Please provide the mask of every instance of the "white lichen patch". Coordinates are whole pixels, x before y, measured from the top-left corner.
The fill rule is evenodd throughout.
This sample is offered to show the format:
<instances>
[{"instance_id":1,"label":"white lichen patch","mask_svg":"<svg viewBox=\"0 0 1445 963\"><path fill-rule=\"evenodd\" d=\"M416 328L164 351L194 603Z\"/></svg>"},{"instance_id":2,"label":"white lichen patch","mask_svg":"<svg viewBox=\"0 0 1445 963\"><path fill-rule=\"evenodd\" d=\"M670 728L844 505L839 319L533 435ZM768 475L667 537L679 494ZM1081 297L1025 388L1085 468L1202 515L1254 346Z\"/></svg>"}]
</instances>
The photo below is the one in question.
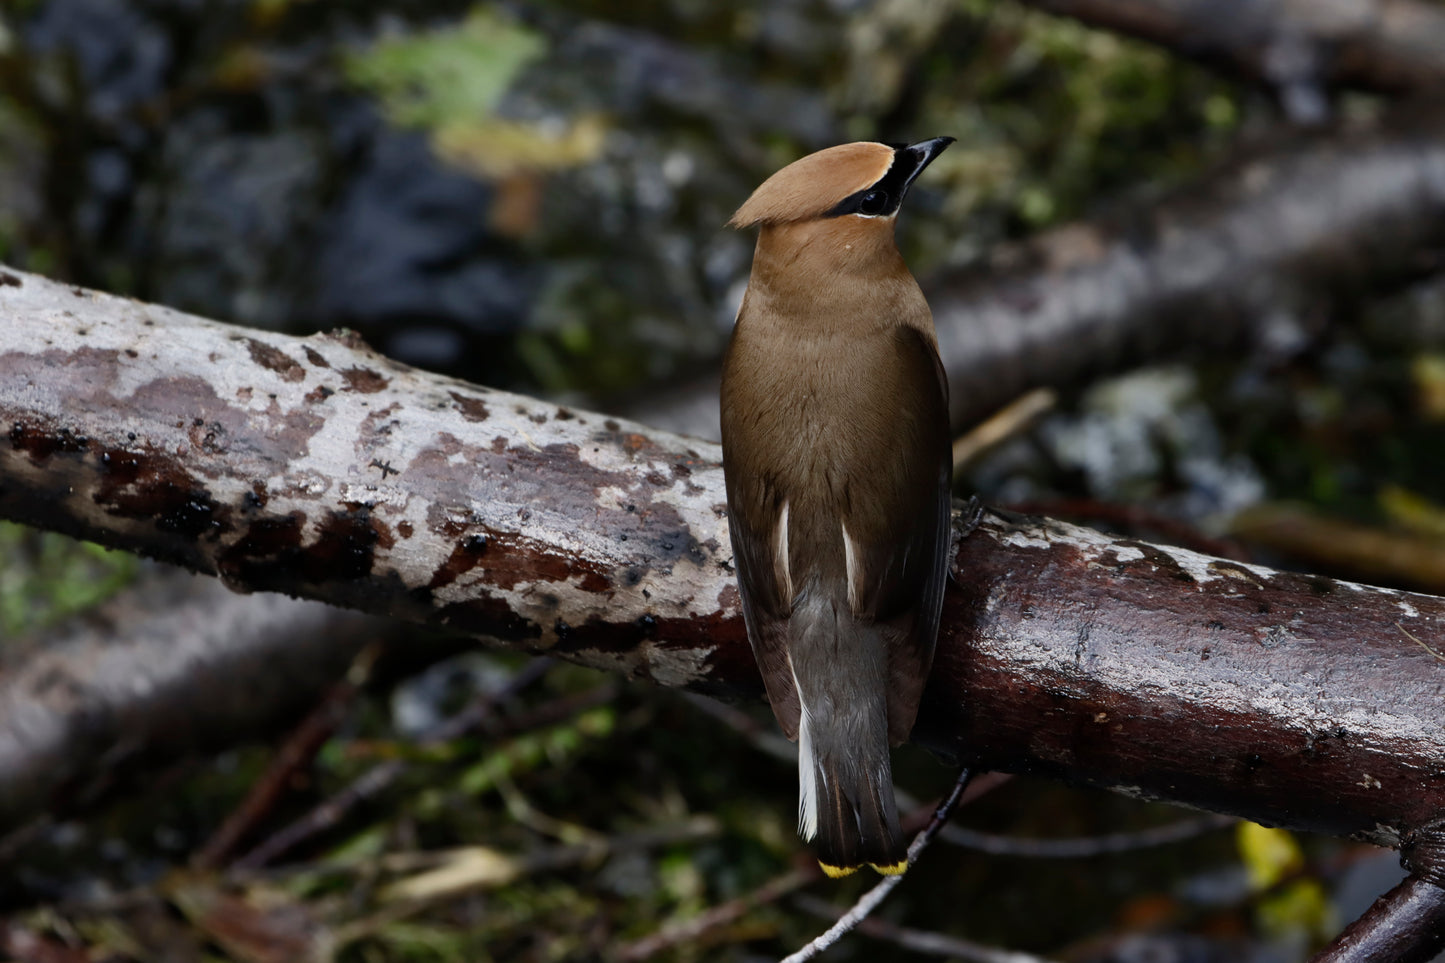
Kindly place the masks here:
<instances>
[{"instance_id":1,"label":"white lichen patch","mask_svg":"<svg viewBox=\"0 0 1445 963\"><path fill-rule=\"evenodd\" d=\"M1419 612L1407 600L1401 599L1396 603L1405 615L1410 618L1419 618Z\"/></svg>"},{"instance_id":2,"label":"white lichen patch","mask_svg":"<svg viewBox=\"0 0 1445 963\"><path fill-rule=\"evenodd\" d=\"M404 509L408 500L407 492L394 486L343 483L339 490L339 499L345 503L364 504L373 507L385 505Z\"/></svg>"},{"instance_id":3,"label":"white lichen patch","mask_svg":"<svg viewBox=\"0 0 1445 963\"><path fill-rule=\"evenodd\" d=\"M1119 563L1126 563L1141 560L1145 558L1145 553L1136 546L1130 546L1116 545L1111 548L1111 552Z\"/></svg>"}]
</instances>

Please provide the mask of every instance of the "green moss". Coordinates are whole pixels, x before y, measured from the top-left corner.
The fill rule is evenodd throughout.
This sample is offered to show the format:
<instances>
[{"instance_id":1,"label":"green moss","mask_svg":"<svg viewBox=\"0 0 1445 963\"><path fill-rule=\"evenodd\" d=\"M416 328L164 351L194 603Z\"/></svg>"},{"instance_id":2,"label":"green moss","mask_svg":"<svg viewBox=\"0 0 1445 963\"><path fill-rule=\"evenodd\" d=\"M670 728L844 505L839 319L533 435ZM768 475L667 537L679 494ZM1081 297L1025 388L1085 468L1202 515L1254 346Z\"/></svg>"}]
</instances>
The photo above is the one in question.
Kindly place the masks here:
<instances>
[{"instance_id":1,"label":"green moss","mask_svg":"<svg viewBox=\"0 0 1445 963\"><path fill-rule=\"evenodd\" d=\"M343 56L342 69L347 79L378 97L393 123L433 129L454 123L468 123L491 114L520 70L545 52L545 38L486 6L480 6L458 25L380 40L364 50Z\"/></svg>"},{"instance_id":2,"label":"green moss","mask_svg":"<svg viewBox=\"0 0 1445 963\"><path fill-rule=\"evenodd\" d=\"M53 533L42 532L16 524L0 522L0 641L35 632L104 601L135 578L139 563L134 556Z\"/></svg>"}]
</instances>

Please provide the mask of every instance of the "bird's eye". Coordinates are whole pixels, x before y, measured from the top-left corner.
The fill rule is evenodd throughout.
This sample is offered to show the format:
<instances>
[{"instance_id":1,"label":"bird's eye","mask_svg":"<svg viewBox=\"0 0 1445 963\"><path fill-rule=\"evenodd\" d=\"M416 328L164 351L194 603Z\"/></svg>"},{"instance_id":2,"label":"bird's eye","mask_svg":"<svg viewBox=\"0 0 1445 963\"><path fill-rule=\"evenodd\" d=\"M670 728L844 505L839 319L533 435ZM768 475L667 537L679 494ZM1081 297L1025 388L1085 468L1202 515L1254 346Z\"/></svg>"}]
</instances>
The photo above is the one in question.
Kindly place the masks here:
<instances>
[{"instance_id":1,"label":"bird's eye","mask_svg":"<svg viewBox=\"0 0 1445 963\"><path fill-rule=\"evenodd\" d=\"M889 196L885 191L877 190L871 190L864 194L860 200L858 209L861 214L875 216L884 212L889 204Z\"/></svg>"}]
</instances>

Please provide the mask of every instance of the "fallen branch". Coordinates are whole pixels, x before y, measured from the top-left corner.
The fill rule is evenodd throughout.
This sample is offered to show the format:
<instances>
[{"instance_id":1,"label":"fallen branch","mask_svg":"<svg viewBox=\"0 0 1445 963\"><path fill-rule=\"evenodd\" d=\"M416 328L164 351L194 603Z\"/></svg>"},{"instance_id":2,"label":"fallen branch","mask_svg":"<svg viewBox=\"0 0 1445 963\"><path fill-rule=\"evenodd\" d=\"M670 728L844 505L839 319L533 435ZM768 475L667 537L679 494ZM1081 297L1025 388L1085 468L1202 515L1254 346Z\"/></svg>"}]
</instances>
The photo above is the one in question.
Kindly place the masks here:
<instances>
[{"instance_id":1,"label":"fallen branch","mask_svg":"<svg viewBox=\"0 0 1445 963\"><path fill-rule=\"evenodd\" d=\"M103 791L118 771L136 771L143 762L214 750L286 722L313 704L317 693L334 681L369 640L395 637L404 626L371 619L357 613L276 596L248 600L213 581L182 573L152 575L84 620L42 651L10 653L0 672L0 833L42 813L65 815Z\"/></svg>"},{"instance_id":2,"label":"fallen branch","mask_svg":"<svg viewBox=\"0 0 1445 963\"><path fill-rule=\"evenodd\" d=\"M1273 87L1310 80L1325 87L1350 87L1390 94L1417 94L1445 88L1445 8L1415 0L1338 0L1326 4L1311 0L1248 0L1231 4L1226 15L1216 5L1189 0L1025 0L1029 5L1097 27L1137 37L1167 47L1171 52L1223 67L1249 81Z\"/></svg>"}]
</instances>

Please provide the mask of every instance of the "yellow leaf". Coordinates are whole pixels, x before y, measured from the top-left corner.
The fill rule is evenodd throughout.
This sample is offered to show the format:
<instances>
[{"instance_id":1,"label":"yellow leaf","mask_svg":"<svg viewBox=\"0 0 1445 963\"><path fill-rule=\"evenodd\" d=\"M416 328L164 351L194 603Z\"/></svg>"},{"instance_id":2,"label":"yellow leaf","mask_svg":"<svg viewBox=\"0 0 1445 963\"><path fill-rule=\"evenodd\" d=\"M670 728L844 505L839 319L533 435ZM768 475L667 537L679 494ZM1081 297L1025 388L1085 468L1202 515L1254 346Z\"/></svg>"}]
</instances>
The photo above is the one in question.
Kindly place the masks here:
<instances>
[{"instance_id":1,"label":"yellow leaf","mask_svg":"<svg viewBox=\"0 0 1445 963\"><path fill-rule=\"evenodd\" d=\"M1236 842L1253 888L1260 890L1273 886L1290 873L1295 871L1303 865L1303 855L1292 834L1285 830L1276 828L1268 828L1249 822L1240 822L1236 830Z\"/></svg>"}]
</instances>

